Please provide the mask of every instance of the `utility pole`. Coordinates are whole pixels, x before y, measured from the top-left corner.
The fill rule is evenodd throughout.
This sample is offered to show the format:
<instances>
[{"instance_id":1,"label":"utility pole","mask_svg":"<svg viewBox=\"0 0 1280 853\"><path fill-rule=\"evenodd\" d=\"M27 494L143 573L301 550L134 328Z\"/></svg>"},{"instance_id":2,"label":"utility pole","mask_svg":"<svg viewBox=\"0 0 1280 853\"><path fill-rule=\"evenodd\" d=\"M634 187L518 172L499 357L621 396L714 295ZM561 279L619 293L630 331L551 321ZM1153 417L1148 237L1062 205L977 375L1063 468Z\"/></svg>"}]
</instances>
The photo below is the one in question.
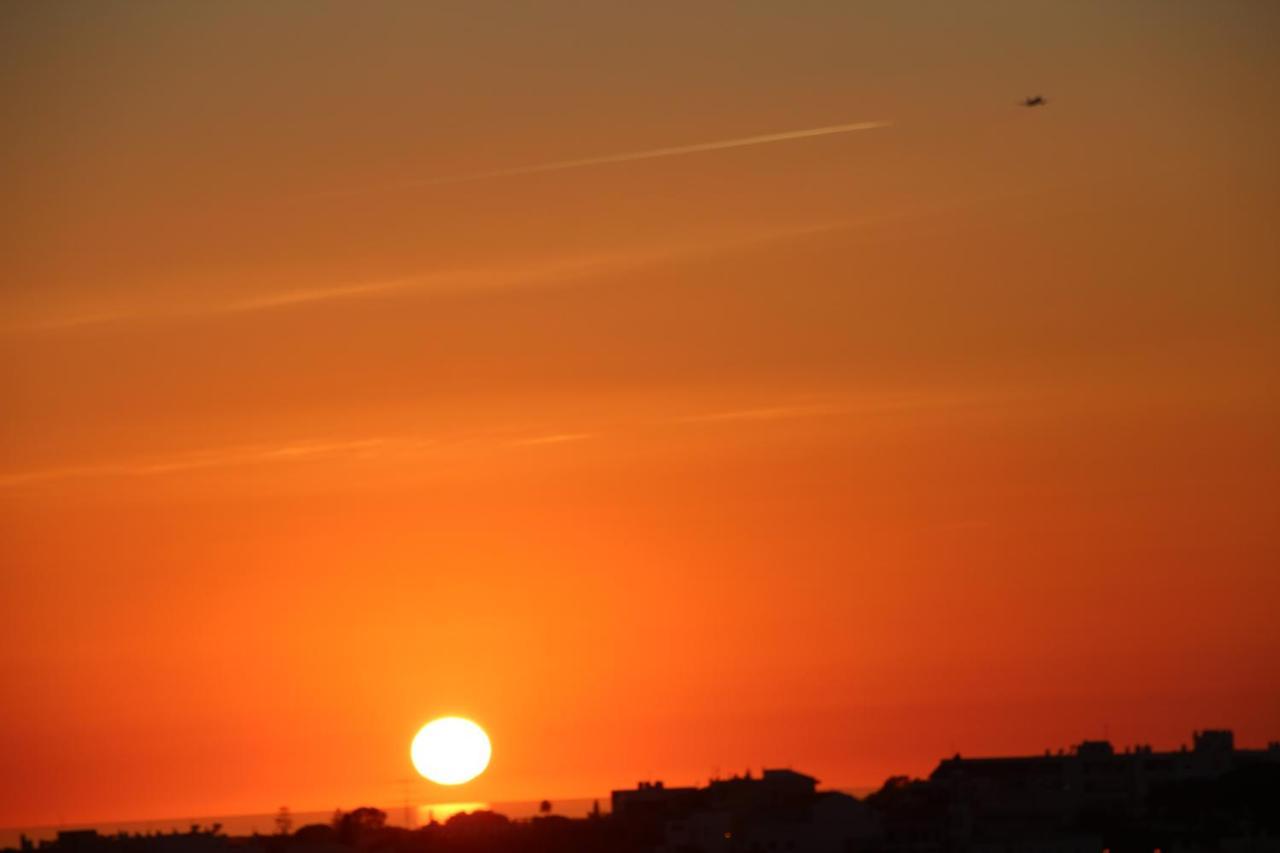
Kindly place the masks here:
<instances>
[{"instance_id":1,"label":"utility pole","mask_svg":"<svg viewBox=\"0 0 1280 853\"><path fill-rule=\"evenodd\" d=\"M414 780L410 778L401 779L404 814L404 826L409 829L416 829L416 809L411 805L410 786Z\"/></svg>"}]
</instances>

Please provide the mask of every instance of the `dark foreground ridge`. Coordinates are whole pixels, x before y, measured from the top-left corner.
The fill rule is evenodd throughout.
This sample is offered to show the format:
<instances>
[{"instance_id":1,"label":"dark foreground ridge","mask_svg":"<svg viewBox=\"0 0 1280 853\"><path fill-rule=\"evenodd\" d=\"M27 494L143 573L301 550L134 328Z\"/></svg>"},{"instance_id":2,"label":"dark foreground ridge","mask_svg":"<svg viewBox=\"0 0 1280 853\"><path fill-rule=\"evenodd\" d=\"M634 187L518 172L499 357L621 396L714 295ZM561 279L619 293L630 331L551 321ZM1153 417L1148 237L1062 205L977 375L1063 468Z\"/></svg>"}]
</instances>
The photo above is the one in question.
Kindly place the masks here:
<instances>
[{"instance_id":1,"label":"dark foreground ridge","mask_svg":"<svg viewBox=\"0 0 1280 853\"><path fill-rule=\"evenodd\" d=\"M461 814L414 830L385 825L386 814L370 807L336 815L332 824L315 824L273 835L226 837L218 826L182 833L101 835L91 830L60 833L55 842L23 843L22 850L46 853L365 853L729 853L1165 853L1280 853L1280 742L1258 751L1236 749L1231 731L1196 731L1192 747L1163 753L1142 745L1117 752L1108 741L1086 741L1069 750L1032 757L944 759L926 781L895 776L863 801L837 791L820 791L814 778L785 768L715 780L701 788L678 788L650 781L612 794L612 814L573 819L548 814L518 822L490 811Z\"/></svg>"}]
</instances>

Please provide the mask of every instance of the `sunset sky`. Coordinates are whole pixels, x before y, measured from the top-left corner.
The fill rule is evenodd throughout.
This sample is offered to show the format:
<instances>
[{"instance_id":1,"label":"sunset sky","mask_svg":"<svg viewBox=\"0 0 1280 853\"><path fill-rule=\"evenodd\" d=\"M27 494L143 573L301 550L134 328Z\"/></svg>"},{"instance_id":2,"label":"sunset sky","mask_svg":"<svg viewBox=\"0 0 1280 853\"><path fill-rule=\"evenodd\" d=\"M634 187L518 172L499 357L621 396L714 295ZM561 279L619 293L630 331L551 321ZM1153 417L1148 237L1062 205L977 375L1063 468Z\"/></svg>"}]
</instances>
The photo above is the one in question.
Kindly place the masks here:
<instances>
[{"instance_id":1,"label":"sunset sky","mask_svg":"<svg viewBox=\"0 0 1280 853\"><path fill-rule=\"evenodd\" d=\"M927 774L943 755L1036 752L1095 736L1172 748L1201 727L1231 727L1246 745L1280 739L1280 50L1280 5L1264 0L1033 2L326 2L8 3L0 11L0 697L0 826L397 804L403 795L412 735L431 717L455 713L480 721L494 741L489 772L457 791L412 782L414 798L495 800L601 795L648 777L686 784L760 765L796 767L833 786L876 785L891 773Z\"/></svg>"}]
</instances>

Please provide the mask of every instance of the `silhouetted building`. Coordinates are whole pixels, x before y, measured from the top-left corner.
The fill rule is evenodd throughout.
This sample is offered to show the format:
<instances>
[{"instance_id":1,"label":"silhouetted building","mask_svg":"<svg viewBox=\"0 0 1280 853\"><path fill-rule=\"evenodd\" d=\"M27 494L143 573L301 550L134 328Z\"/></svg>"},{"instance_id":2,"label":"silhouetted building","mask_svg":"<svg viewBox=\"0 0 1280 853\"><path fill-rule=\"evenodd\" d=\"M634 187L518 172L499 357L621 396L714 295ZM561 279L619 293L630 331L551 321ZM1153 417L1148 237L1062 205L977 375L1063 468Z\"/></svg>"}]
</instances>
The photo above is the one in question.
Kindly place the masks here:
<instances>
[{"instance_id":1,"label":"silhouetted building","mask_svg":"<svg viewBox=\"0 0 1280 853\"><path fill-rule=\"evenodd\" d=\"M775 811L807 808L812 801L816 791L817 779L788 769L764 769L762 776L756 780L749 772L743 776L722 780L712 780L705 790L705 800L711 807L739 813L747 811Z\"/></svg>"},{"instance_id":2,"label":"silhouetted building","mask_svg":"<svg viewBox=\"0 0 1280 853\"><path fill-rule=\"evenodd\" d=\"M659 842L655 849L661 853L729 853L733 851L812 851L816 853L844 853L854 842L875 836L875 820L865 805L849 795L836 792L818 792L816 778L787 769L765 769L759 778L750 773L712 781L704 788L665 788L659 783L643 783L635 790L613 793L614 812L621 820L649 824L638 829Z\"/></svg>"},{"instance_id":3,"label":"silhouetted building","mask_svg":"<svg viewBox=\"0 0 1280 853\"><path fill-rule=\"evenodd\" d=\"M652 782L641 781L635 789L614 790L611 794L611 812L614 817L629 822L640 820L660 820L673 815L684 813L697 806L700 801L700 790L692 787L669 788L661 781Z\"/></svg>"},{"instance_id":4,"label":"silhouetted building","mask_svg":"<svg viewBox=\"0 0 1280 853\"><path fill-rule=\"evenodd\" d=\"M1032 757L954 758L943 760L931 775L929 781L945 790L949 804L950 833L953 838L1006 837L1061 830L1083 824L1100 824L1118 819L1141 819L1146 814L1153 791L1183 782L1215 779L1237 768L1265 762L1280 763L1280 744L1271 744L1267 750L1236 750L1230 730L1195 731L1192 748L1160 753L1143 744L1117 753L1109 741L1085 741L1068 751Z\"/></svg>"},{"instance_id":5,"label":"silhouetted building","mask_svg":"<svg viewBox=\"0 0 1280 853\"><path fill-rule=\"evenodd\" d=\"M57 832L57 844L59 849L68 853L85 853L101 849L104 845L106 838L93 829L85 830L66 830Z\"/></svg>"}]
</instances>

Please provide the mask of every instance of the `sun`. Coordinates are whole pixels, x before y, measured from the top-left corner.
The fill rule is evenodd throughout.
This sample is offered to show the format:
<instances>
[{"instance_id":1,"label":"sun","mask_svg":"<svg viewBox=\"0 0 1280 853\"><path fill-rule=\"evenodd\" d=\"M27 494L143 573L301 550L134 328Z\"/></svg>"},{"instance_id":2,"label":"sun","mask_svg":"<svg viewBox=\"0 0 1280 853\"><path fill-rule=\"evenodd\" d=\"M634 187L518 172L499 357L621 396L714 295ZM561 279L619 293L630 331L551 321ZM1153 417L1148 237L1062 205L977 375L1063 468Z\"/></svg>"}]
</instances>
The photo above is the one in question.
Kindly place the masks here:
<instances>
[{"instance_id":1,"label":"sun","mask_svg":"<svg viewBox=\"0 0 1280 853\"><path fill-rule=\"evenodd\" d=\"M413 739L410 752L413 764L419 773L430 781L443 785L457 785L465 783L480 775L488 766L491 756L491 745L488 736L480 726L470 720L459 717L444 717L433 720L423 727Z\"/></svg>"}]
</instances>

